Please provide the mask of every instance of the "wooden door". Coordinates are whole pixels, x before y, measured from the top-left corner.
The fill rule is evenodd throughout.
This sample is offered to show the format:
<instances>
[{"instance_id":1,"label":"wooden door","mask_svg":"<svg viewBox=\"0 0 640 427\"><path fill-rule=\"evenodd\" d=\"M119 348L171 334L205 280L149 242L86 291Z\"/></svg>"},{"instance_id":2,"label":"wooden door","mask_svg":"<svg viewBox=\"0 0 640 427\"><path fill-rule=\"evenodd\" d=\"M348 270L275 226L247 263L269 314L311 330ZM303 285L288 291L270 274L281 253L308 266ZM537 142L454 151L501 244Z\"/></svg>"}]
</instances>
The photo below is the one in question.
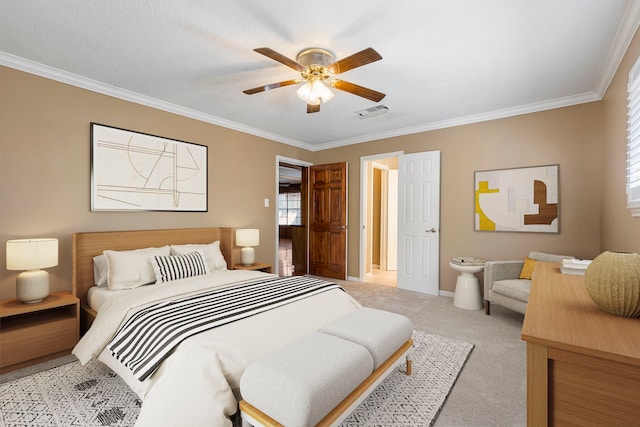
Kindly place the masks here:
<instances>
[{"instance_id":1,"label":"wooden door","mask_svg":"<svg viewBox=\"0 0 640 427\"><path fill-rule=\"evenodd\" d=\"M307 261L306 232L306 228L302 226L292 226L291 229L292 253L292 262L294 267L293 274L294 276L307 274Z\"/></svg>"},{"instance_id":2,"label":"wooden door","mask_svg":"<svg viewBox=\"0 0 640 427\"><path fill-rule=\"evenodd\" d=\"M435 295L439 295L439 234L440 220L439 216L440 206L440 151L434 151L403 155L399 157L398 171L398 263L397 284L398 288L410 290Z\"/></svg>"},{"instance_id":3,"label":"wooden door","mask_svg":"<svg viewBox=\"0 0 640 427\"><path fill-rule=\"evenodd\" d=\"M346 276L346 270L347 214L347 162L313 166L309 170L310 217L309 226L309 274L345 280Z\"/></svg>"}]
</instances>

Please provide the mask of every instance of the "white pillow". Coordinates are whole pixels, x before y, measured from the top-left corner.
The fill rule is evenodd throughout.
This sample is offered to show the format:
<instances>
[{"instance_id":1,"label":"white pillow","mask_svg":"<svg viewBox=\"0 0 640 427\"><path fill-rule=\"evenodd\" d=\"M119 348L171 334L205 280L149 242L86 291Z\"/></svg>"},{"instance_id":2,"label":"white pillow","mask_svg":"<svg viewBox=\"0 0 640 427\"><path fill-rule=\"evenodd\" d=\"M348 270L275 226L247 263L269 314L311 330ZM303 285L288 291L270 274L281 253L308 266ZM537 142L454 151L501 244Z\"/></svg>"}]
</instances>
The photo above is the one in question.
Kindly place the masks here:
<instances>
[{"instance_id":1,"label":"white pillow","mask_svg":"<svg viewBox=\"0 0 640 427\"><path fill-rule=\"evenodd\" d=\"M106 257L103 253L102 255L98 255L93 258L94 274L94 282L96 286L102 287L107 286L108 282L108 262Z\"/></svg>"},{"instance_id":2,"label":"white pillow","mask_svg":"<svg viewBox=\"0 0 640 427\"><path fill-rule=\"evenodd\" d=\"M109 290L131 289L150 283L155 283L156 279L150 258L157 255L162 256L171 254L169 245L158 248L148 248L126 251L121 251L105 250L104 253L108 262L108 286Z\"/></svg>"},{"instance_id":3,"label":"white pillow","mask_svg":"<svg viewBox=\"0 0 640 427\"><path fill-rule=\"evenodd\" d=\"M150 259L153 267L157 283L167 282L180 279L208 274L209 269L205 260L206 256L203 250L197 250L190 253L182 255L154 256Z\"/></svg>"},{"instance_id":4,"label":"white pillow","mask_svg":"<svg viewBox=\"0 0 640 427\"><path fill-rule=\"evenodd\" d=\"M210 272L215 272L227 270L227 264L220 250L220 241L215 241L209 244L197 244L175 245L171 245L171 253L174 255L183 255L198 250L204 251L206 259Z\"/></svg>"}]
</instances>

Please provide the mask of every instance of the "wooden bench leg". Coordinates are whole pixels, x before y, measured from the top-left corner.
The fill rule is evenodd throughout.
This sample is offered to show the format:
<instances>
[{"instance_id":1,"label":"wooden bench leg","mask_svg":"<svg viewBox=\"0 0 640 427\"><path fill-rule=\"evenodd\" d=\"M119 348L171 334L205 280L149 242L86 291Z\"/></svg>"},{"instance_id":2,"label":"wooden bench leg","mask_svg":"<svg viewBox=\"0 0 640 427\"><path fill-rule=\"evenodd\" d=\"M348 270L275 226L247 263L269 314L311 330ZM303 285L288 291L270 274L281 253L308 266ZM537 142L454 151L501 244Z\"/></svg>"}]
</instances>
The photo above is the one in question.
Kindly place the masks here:
<instances>
[{"instance_id":1,"label":"wooden bench leg","mask_svg":"<svg viewBox=\"0 0 640 427\"><path fill-rule=\"evenodd\" d=\"M406 360L406 371L405 371L407 376L410 376L412 373L412 362L407 355Z\"/></svg>"}]
</instances>

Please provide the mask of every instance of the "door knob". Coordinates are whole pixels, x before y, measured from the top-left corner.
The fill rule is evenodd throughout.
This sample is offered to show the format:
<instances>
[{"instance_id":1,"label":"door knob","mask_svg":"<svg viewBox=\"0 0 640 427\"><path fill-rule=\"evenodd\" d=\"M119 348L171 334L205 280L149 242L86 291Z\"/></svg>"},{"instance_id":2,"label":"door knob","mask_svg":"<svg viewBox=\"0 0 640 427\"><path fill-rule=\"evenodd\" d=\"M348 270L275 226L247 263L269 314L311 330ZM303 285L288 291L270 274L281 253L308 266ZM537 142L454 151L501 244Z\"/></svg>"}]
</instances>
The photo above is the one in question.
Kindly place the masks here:
<instances>
[{"instance_id":1,"label":"door knob","mask_svg":"<svg viewBox=\"0 0 640 427\"><path fill-rule=\"evenodd\" d=\"M435 228L431 228L432 229L425 230L427 231L425 232L436 233L437 230Z\"/></svg>"}]
</instances>

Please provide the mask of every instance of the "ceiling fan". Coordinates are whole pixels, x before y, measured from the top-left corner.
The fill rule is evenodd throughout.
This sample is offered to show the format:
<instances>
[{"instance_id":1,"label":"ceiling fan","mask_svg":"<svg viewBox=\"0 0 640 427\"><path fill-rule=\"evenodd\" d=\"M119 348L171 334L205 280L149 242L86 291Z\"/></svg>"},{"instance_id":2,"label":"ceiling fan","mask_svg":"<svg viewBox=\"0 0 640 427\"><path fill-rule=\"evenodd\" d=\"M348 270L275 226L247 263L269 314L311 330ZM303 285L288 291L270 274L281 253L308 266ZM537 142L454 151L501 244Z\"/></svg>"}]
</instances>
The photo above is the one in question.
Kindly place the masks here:
<instances>
[{"instance_id":1,"label":"ceiling fan","mask_svg":"<svg viewBox=\"0 0 640 427\"><path fill-rule=\"evenodd\" d=\"M254 51L266 56L299 72L302 78L273 83L242 91L249 95L295 84L304 83L297 91L298 96L307 103L307 113L320 112L320 102L326 102L334 96L330 89L326 86L325 82L335 89L342 90L373 101L378 102L384 98L385 94L374 90L338 79L333 79L334 76L364 65L383 59L374 49L368 48L340 60L336 61L333 53L326 49L320 48L311 48L305 49L298 53L295 61L269 48L255 48Z\"/></svg>"}]
</instances>

